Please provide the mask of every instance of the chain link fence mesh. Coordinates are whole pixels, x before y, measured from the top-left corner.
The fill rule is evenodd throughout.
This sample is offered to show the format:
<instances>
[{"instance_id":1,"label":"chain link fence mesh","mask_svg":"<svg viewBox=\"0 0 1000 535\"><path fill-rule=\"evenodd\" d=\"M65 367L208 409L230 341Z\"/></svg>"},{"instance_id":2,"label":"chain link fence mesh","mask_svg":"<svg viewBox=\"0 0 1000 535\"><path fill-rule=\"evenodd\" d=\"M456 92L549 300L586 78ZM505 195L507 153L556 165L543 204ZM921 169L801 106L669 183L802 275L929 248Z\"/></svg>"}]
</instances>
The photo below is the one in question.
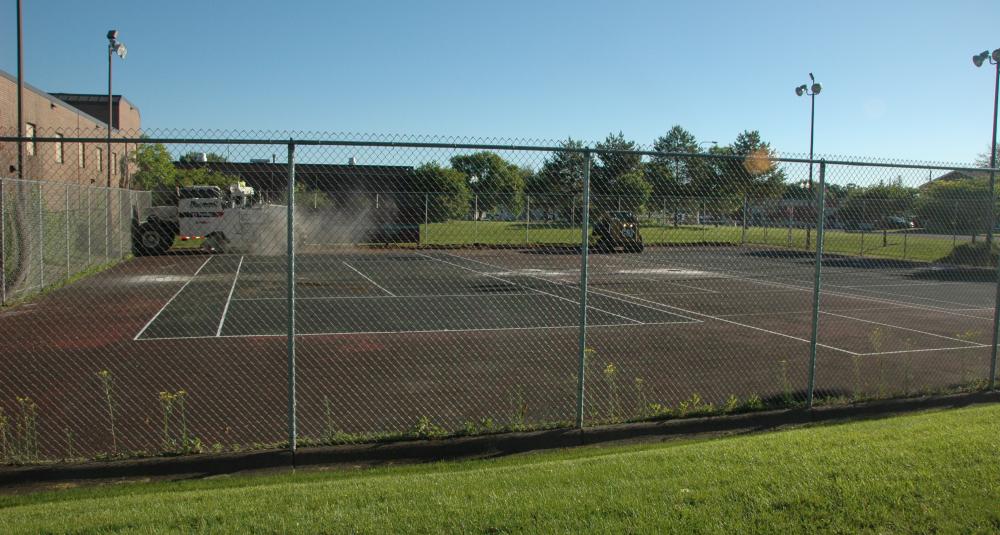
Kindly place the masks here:
<instances>
[{"instance_id":1,"label":"chain link fence mesh","mask_svg":"<svg viewBox=\"0 0 1000 535\"><path fill-rule=\"evenodd\" d=\"M435 437L726 413L986 388L990 386L997 278L988 238L994 211L986 171L936 164L780 157L764 146L667 153L627 144L385 137L307 133L150 131L116 136L112 175L96 152L107 140L38 131L22 179L12 172L2 182L3 307L1 311L0 458L9 463L276 447ZM17 138L0 137L0 155L16 162Z\"/></svg>"}]
</instances>

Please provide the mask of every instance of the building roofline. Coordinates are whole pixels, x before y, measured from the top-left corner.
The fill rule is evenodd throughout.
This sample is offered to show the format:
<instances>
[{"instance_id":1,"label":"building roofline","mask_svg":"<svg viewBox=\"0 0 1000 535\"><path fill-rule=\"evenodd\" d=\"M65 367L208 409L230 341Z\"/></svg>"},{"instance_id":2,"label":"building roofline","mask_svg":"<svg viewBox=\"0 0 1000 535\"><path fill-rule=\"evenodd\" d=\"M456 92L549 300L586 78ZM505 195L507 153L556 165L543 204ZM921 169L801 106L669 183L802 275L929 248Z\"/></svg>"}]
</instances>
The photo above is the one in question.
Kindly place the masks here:
<instances>
[{"instance_id":1,"label":"building roofline","mask_svg":"<svg viewBox=\"0 0 1000 535\"><path fill-rule=\"evenodd\" d=\"M42 90L24 81L24 88L37 94L51 103L67 109L75 113L83 115L91 119L103 128L108 128L108 123L56 97L52 94ZM9 80L15 84L18 82L17 77L0 68L0 76ZM137 113L139 110L132 103L120 95L116 95L122 100L128 103ZM113 131L120 131L120 128L114 128ZM63 93L61 94L71 95L75 93Z\"/></svg>"}]
</instances>

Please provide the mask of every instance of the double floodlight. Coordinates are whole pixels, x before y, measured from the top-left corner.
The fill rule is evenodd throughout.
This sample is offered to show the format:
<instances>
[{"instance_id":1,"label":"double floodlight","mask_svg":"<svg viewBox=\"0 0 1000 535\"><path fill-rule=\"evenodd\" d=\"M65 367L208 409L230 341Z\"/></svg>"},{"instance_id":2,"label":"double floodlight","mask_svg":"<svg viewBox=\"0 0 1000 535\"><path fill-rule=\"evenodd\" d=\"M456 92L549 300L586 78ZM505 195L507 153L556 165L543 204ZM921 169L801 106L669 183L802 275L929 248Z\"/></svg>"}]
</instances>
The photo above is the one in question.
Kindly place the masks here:
<instances>
[{"instance_id":1,"label":"double floodlight","mask_svg":"<svg viewBox=\"0 0 1000 535\"><path fill-rule=\"evenodd\" d=\"M981 67L989 59L991 59L991 63L995 64L1000 63L1000 48L993 51L991 56L990 51L985 50L979 54L973 56L972 61L976 67Z\"/></svg>"},{"instance_id":2,"label":"double floodlight","mask_svg":"<svg viewBox=\"0 0 1000 535\"><path fill-rule=\"evenodd\" d=\"M109 41L109 51L117 54L121 59L125 59L127 53L127 49L125 45L117 40L118 36L118 30L111 30L106 34Z\"/></svg>"},{"instance_id":3,"label":"double floodlight","mask_svg":"<svg viewBox=\"0 0 1000 535\"><path fill-rule=\"evenodd\" d=\"M806 84L801 85L795 88L795 92L797 96L810 95L814 95L819 94L822 90L822 85L816 81L812 73L809 73L809 76L812 83L811 86Z\"/></svg>"}]
</instances>

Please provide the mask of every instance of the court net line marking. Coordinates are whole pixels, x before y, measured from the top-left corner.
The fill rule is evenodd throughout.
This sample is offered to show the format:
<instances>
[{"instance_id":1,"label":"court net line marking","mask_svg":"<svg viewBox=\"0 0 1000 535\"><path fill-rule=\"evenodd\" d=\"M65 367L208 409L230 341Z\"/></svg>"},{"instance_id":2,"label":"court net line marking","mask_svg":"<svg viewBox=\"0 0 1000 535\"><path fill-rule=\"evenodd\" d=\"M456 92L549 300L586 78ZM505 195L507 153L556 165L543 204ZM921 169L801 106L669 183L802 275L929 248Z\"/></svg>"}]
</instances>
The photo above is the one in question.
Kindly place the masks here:
<instances>
[{"instance_id":1,"label":"court net line marking","mask_svg":"<svg viewBox=\"0 0 1000 535\"><path fill-rule=\"evenodd\" d=\"M209 256L194 273L160 309L142 328L134 337L133 341L137 340L160 315L169 305L190 283L215 256Z\"/></svg>"},{"instance_id":2,"label":"court net line marking","mask_svg":"<svg viewBox=\"0 0 1000 535\"><path fill-rule=\"evenodd\" d=\"M451 328L441 329L413 330L363 331L322 332L318 333L296 333L295 337L340 336L373 335L393 335L416 334L488 332L505 331L517 331L579 329L578 323L572 325L513 327L477 328L455 329ZM238 334L215 336L206 336L154 337L136 339L138 341L162 341L185 340L256 338L287 338L287 333L279 334ZM631 323L597 324L588 324L588 328L623 327L635 327L656 326L678 324L692 324L689 320L675 322Z\"/></svg>"},{"instance_id":3,"label":"court net line marking","mask_svg":"<svg viewBox=\"0 0 1000 535\"><path fill-rule=\"evenodd\" d=\"M379 284L366 275L356 268L349 264L345 261L341 262L347 267L352 270L378 288L389 295L389 296L396 297L396 295Z\"/></svg>"},{"instance_id":4,"label":"court net line marking","mask_svg":"<svg viewBox=\"0 0 1000 535\"><path fill-rule=\"evenodd\" d=\"M242 266L245 257L241 256L237 269L234 276L233 282L224 307L218 326L215 337L220 337L227 315L239 277Z\"/></svg>"},{"instance_id":5,"label":"court net line marking","mask_svg":"<svg viewBox=\"0 0 1000 535\"><path fill-rule=\"evenodd\" d=\"M949 351L973 349L981 349L990 346L988 345L978 345L974 346L950 347L940 348L922 349L904 350L857 354L857 356L875 356L884 355L901 354L940 351Z\"/></svg>"},{"instance_id":6,"label":"court net line marking","mask_svg":"<svg viewBox=\"0 0 1000 535\"><path fill-rule=\"evenodd\" d=\"M510 284L522 287L526 289L579 305L578 301L540 290L521 284L484 272L476 270L437 258L417 252L417 255L448 265L455 267ZM643 322L612 312L588 305L588 308L639 324L643 324Z\"/></svg>"}]
</instances>

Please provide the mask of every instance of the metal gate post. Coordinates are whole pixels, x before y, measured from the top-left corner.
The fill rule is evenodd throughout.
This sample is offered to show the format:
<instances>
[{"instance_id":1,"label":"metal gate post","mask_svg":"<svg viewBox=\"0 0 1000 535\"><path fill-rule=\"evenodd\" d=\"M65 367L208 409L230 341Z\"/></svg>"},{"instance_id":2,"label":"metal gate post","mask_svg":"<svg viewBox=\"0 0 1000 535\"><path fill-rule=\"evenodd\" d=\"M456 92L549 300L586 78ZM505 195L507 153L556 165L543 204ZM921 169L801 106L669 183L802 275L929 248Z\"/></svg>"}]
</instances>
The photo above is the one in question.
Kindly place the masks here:
<instances>
[{"instance_id":1,"label":"metal gate post","mask_svg":"<svg viewBox=\"0 0 1000 535\"><path fill-rule=\"evenodd\" d=\"M5 275L6 267L6 242L5 238L6 230L5 222L6 212L5 206L6 202L5 191L4 189L6 185L3 179L0 177L0 306L6 306L6 279Z\"/></svg>"},{"instance_id":2,"label":"metal gate post","mask_svg":"<svg viewBox=\"0 0 1000 535\"><path fill-rule=\"evenodd\" d=\"M584 167L583 183L581 246L580 308L579 317L578 364L578 373L576 419L576 428L584 428L584 406L585 384L587 317L588 278L589 225L591 157L590 151L585 153L587 161Z\"/></svg>"},{"instance_id":3,"label":"metal gate post","mask_svg":"<svg viewBox=\"0 0 1000 535\"><path fill-rule=\"evenodd\" d=\"M526 215L525 238L525 244L529 244L529 239L530 217L530 196L526 196Z\"/></svg>"},{"instance_id":4,"label":"metal gate post","mask_svg":"<svg viewBox=\"0 0 1000 535\"><path fill-rule=\"evenodd\" d=\"M479 203L478 194L476 194L474 200L474 229L473 244L478 243L478 235L479 213Z\"/></svg>"},{"instance_id":5,"label":"metal gate post","mask_svg":"<svg viewBox=\"0 0 1000 535\"><path fill-rule=\"evenodd\" d=\"M424 219L424 242L425 246L428 242L429 230L429 194L425 194Z\"/></svg>"},{"instance_id":6,"label":"metal gate post","mask_svg":"<svg viewBox=\"0 0 1000 535\"><path fill-rule=\"evenodd\" d=\"M741 237L741 244L744 245L747 243L747 221L748 199L745 194L743 197L742 226Z\"/></svg>"},{"instance_id":7,"label":"metal gate post","mask_svg":"<svg viewBox=\"0 0 1000 535\"><path fill-rule=\"evenodd\" d=\"M66 278L69 279L71 272L70 249L70 222L69 199L69 187L68 183L65 187L64 208L65 231L66 263Z\"/></svg>"},{"instance_id":8,"label":"metal gate post","mask_svg":"<svg viewBox=\"0 0 1000 535\"><path fill-rule=\"evenodd\" d=\"M287 218L286 222L287 228L287 341L288 405L287 410L289 449L294 455L297 445L296 363L295 308L295 249L294 226L295 182L295 143L288 143L288 171Z\"/></svg>"},{"instance_id":9,"label":"metal gate post","mask_svg":"<svg viewBox=\"0 0 1000 535\"><path fill-rule=\"evenodd\" d=\"M815 388L815 377L819 320L819 312L822 266L824 242L825 212L825 179L826 161L821 159L820 164L818 189L816 193L816 200L818 207L814 277L812 312L812 330L810 342L810 350L808 376L807 407L812 408Z\"/></svg>"},{"instance_id":10,"label":"metal gate post","mask_svg":"<svg viewBox=\"0 0 1000 535\"><path fill-rule=\"evenodd\" d=\"M44 277L44 271L45 267L44 260L45 250L44 227L44 216L43 201L44 191L42 183L38 183L38 210L39 234L40 242L39 240L40 280L40 290L44 288L45 284Z\"/></svg>"}]
</instances>

